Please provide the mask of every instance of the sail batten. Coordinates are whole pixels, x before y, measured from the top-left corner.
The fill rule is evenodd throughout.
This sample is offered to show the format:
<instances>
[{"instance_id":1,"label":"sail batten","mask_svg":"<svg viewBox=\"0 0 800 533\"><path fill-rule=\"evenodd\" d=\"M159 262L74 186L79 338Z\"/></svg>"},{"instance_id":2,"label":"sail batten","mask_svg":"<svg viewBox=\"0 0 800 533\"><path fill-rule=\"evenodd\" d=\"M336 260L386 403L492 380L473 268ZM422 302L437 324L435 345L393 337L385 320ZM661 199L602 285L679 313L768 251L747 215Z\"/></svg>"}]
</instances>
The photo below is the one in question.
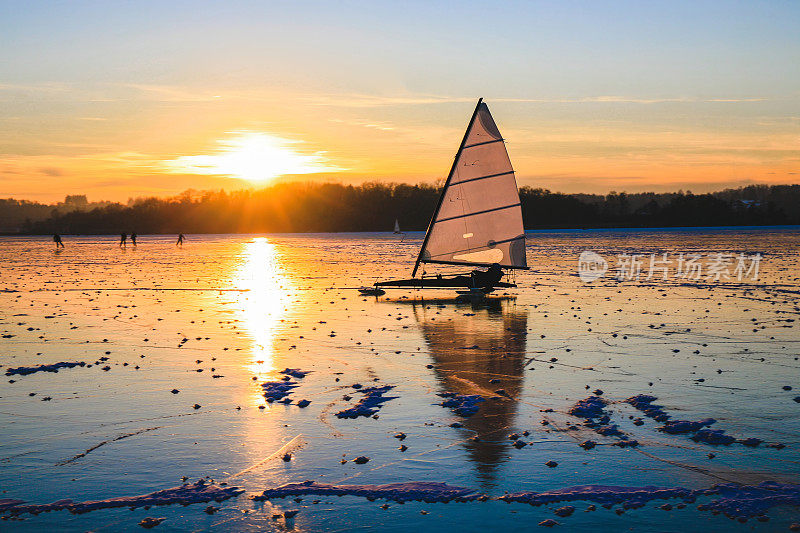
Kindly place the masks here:
<instances>
[{"instance_id":1,"label":"sail batten","mask_svg":"<svg viewBox=\"0 0 800 533\"><path fill-rule=\"evenodd\" d=\"M527 268L525 253L525 240L520 201L514 173L503 139L485 103L479 100L455 158L427 232L414 271L415 276L419 262L479 266L497 264L505 268Z\"/></svg>"},{"instance_id":2,"label":"sail batten","mask_svg":"<svg viewBox=\"0 0 800 533\"><path fill-rule=\"evenodd\" d=\"M518 207L522 204L518 203L506 206L503 206L480 211L453 216L452 217L439 219L437 222L443 222L460 218L475 216L481 214Z\"/></svg>"},{"instance_id":3,"label":"sail batten","mask_svg":"<svg viewBox=\"0 0 800 533\"><path fill-rule=\"evenodd\" d=\"M523 236L516 237L496 242L496 244L501 244L511 242L517 240L522 240L526 238ZM465 249L457 250L451 253L456 254L461 254L468 253L475 250L466 248ZM426 262L434 262L436 258L432 257Z\"/></svg>"},{"instance_id":4,"label":"sail batten","mask_svg":"<svg viewBox=\"0 0 800 533\"><path fill-rule=\"evenodd\" d=\"M496 139L477 143L464 146L464 149L466 149L484 145L499 142L504 142L504 139L500 138L502 139Z\"/></svg>"},{"instance_id":5,"label":"sail batten","mask_svg":"<svg viewBox=\"0 0 800 533\"><path fill-rule=\"evenodd\" d=\"M513 169L512 171L503 172L499 173L486 175L468 179L460 181L461 184L486 179L503 176L514 173Z\"/></svg>"}]
</instances>

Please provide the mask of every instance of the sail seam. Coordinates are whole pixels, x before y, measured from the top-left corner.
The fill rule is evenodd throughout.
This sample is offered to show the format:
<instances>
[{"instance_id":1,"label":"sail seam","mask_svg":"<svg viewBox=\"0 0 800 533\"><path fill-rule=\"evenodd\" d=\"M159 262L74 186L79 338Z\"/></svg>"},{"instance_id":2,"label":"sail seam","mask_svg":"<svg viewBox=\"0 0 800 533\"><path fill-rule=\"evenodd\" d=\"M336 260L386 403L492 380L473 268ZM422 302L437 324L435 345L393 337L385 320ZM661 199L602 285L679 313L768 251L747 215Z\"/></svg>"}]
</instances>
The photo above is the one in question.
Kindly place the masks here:
<instances>
[{"instance_id":1,"label":"sail seam","mask_svg":"<svg viewBox=\"0 0 800 533\"><path fill-rule=\"evenodd\" d=\"M460 254L491 249L493 247L483 246L468 248L445 253L441 254L432 255L431 258L442 256L447 256L451 255ZM525 239L525 235L516 236L516 237L495 241L494 240L494 245L498 245L507 243L512 242L516 240Z\"/></svg>"},{"instance_id":2,"label":"sail seam","mask_svg":"<svg viewBox=\"0 0 800 533\"><path fill-rule=\"evenodd\" d=\"M505 140L502 138L494 140L482 142L464 146L463 148L465 149L478 146L494 143L498 142L502 142Z\"/></svg>"},{"instance_id":3,"label":"sail seam","mask_svg":"<svg viewBox=\"0 0 800 533\"><path fill-rule=\"evenodd\" d=\"M469 213L464 214L446 218L436 220L435 222L438 223L457 219L472 216L478 215L511 208L518 207L522 204L519 201L518 203L486 210Z\"/></svg>"},{"instance_id":4,"label":"sail seam","mask_svg":"<svg viewBox=\"0 0 800 533\"><path fill-rule=\"evenodd\" d=\"M510 171L495 174L472 178L457 182L453 183L453 185L457 185L480 180L497 177L512 174L515 172L512 170Z\"/></svg>"}]
</instances>

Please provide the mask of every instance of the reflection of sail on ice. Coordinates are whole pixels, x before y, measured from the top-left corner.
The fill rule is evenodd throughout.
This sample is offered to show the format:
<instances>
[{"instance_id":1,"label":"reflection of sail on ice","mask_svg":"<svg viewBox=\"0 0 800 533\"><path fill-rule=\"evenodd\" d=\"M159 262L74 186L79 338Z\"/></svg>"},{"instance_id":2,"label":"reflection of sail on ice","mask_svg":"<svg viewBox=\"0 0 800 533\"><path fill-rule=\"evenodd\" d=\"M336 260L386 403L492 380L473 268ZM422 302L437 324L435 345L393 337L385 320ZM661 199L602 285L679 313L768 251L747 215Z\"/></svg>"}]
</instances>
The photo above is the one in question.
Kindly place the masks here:
<instances>
[{"instance_id":1,"label":"reflection of sail on ice","mask_svg":"<svg viewBox=\"0 0 800 533\"><path fill-rule=\"evenodd\" d=\"M419 324L435 366L436 376L444 391L464 395L478 394L486 398L477 413L463 420L466 435L479 437L463 442L469 456L484 480L491 481L498 464L505 460L510 442L507 438L508 428L514 424L517 402L494 392L502 388L514 399L522 392L527 330L527 309L517 309L511 300L495 299L471 309L475 316L464 316L460 313L435 314L438 309L430 306L431 302L414 306L414 314Z\"/></svg>"},{"instance_id":2,"label":"reflection of sail on ice","mask_svg":"<svg viewBox=\"0 0 800 533\"><path fill-rule=\"evenodd\" d=\"M502 137L485 103L479 100L441 195L440 202L433 216L420 252L414 274L420 262L473 265L488 265L496 263L505 268L526 268L525 241L521 207L514 172Z\"/></svg>"}]
</instances>

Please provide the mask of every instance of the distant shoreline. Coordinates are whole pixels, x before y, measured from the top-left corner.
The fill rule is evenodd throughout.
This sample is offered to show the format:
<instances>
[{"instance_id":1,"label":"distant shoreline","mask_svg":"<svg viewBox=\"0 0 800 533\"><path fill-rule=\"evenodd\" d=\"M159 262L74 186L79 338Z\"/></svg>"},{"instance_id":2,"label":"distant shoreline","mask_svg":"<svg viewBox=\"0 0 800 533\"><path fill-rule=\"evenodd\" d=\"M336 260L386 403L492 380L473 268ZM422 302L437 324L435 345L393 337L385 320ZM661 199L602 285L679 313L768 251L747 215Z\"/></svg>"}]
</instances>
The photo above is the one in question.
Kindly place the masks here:
<instances>
[{"instance_id":1,"label":"distant shoreline","mask_svg":"<svg viewBox=\"0 0 800 533\"><path fill-rule=\"evenodd\" d=\"M627 233L640 232L644 233L657 232L678 232L682 233L703 232L711 233L716 232L741 230L742 231L779 231L783 230L792 231L800 231L800 225L750 225L746 226L704 226L620 227L570 228L547 228L525 229L526 236L541 234L558 233L585 233L623 232ZM381 235L389 236L396 235L391 231L368 231L350 232L344 231L342 232L248 232L226 233L196 233L188 235L207 236L211 235L224 236L295 236L338 235L344 236ZM36 237L49 238L51 234L39 233L8 233L0 232L0 237ZM66 236L81 237L112 237L115 241L120 236L115 233L82 233L78 234L61 234ZM152 236L172 238L175 234L171 233L153 233L149 234L137 234L140 240L144 237ZM423 237L426 231L415 230L401 233L406 236Z\"/></svg>"},{"instance_id":2,"label":"distant shoreline","mask_svg":"<svg viewBox=\"0 0 800 533\"><path fill-rule=\"evenodd\" d=\"M23 235L42 234L171 234L352 232L390 230L398 223L402 231L425 231L438 204L441 192L436 186L376 183L351 186L338 184L286 183L255 191L193 193L171 198L148 198L133 200L128 204L92 203L83 195L66 197L64 203L49 206L10 199L0 199L0 232ZM518 188L524 228L530 230L603 230L619 228L720 227L768 227L800 224L800 184L781 186L751 186L703 194L679 191L674 193L610 193L606 195L564 194L527 187ZM482 203L477 199L475 205L464 207L480 210Z\"/></svg>"}]
</instances>

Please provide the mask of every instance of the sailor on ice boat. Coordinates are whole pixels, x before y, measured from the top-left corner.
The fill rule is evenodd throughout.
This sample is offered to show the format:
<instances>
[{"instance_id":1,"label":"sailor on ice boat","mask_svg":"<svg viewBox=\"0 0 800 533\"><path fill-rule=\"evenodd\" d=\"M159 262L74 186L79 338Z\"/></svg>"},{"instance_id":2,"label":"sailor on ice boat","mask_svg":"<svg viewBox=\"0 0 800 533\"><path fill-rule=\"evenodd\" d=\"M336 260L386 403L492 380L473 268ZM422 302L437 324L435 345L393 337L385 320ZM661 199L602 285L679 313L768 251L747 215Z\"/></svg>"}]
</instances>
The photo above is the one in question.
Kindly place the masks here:
<instances>
[{"instance_id":1,"label":"sailor on ice boat","mask_svg":"<svg viewBox=\"0 0 800 533\"><path fill-rule=\"evenodd\" d=\"M410 279L377 282L374 286L360 289L363 295L383 295L385 288L443 288L458 289L461 294L486 294L498 288L516 287L514 283L503 282L504 269L527 269L524 231L520 201L514 173L503 139L485 103L479 99L456 156L429 225ZM465 274L445 275L439 274L429 275L423 272L420 278L416 277L421 263L483 267Z\"/></svg>"}]
</instances>

